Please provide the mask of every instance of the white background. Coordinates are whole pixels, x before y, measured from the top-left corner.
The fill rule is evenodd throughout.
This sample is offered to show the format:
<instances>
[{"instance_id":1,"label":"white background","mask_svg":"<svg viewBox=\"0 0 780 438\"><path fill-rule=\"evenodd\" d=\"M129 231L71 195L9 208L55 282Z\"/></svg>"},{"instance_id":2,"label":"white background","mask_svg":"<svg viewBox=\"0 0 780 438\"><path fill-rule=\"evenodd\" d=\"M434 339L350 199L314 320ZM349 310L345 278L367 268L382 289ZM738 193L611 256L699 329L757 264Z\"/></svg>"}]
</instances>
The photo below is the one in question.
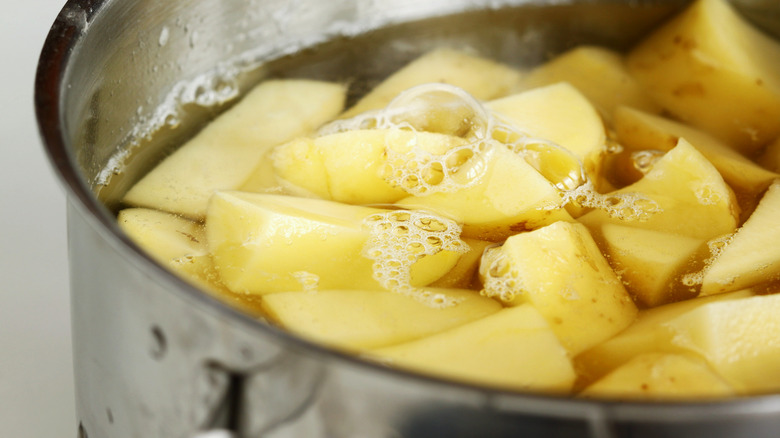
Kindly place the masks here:
<instances>
[{"instance_id":1,"label":"white background","mask_svg":"<svg viewBox=\"0 0 780 438\"><path fill-rule=\"evenodd\" d=\"M64 191L55 177L41 146L34 117L33 88L37 59L46 36L65 0L33 0L3 1L4 10L0 17L0 144L0 436L12 438L52 438L77 436L73 389L73 371L71 355Z\"/></svg>"}]
</instances>

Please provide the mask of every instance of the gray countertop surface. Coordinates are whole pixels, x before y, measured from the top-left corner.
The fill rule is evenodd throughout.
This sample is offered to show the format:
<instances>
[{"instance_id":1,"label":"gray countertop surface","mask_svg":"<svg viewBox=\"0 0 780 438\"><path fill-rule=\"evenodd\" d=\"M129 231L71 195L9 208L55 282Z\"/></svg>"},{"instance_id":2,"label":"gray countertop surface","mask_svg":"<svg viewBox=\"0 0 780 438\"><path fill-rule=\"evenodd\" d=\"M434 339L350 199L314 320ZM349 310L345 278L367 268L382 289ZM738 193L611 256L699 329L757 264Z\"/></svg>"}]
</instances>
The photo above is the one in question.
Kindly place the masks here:
<instances>
[{"instance_id":1,"label":"gray countertop surface","mask_svg":"<svg viewBox=\"0 0 780 438\"><path fill-rule=\"evenodd\" d=\"M0 46L4 61L0 71L0 199L0 258L0 406L0 434L5 437L26 438L76 437L77 421L75 416L68 285L64 191L54 175L41 146L34 117L33 86L38 57L49 28L66 0L26 0L6 3L6 12L0 15Z\"/></svg>"}]
</instances>

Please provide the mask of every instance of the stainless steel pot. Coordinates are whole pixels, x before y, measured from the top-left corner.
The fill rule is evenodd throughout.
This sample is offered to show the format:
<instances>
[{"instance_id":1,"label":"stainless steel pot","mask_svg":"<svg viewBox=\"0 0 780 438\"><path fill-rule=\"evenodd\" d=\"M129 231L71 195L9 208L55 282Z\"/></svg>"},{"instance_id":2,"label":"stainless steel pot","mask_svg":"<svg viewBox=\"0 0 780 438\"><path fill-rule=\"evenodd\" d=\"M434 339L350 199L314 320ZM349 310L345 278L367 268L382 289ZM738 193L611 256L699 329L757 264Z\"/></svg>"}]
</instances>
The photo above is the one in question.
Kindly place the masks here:
<instances>
[{"instance_id":1,"label":"stainless steel pot","mask_svg":"<svg viewBox=\"0 0 780 438\"><path fill-rule=\"evenodd\" d=\"M492 390L391 370L313 345L235 311L169 274L118 230L113 213L123 192L157 160L192 134L194 128L230 104L221 105L266 75L297 75L370 84L381 75L437 44L468 45L487 55L518 64L537 62L580 41L623 48L686 2L655 0L381 0L243 0L158 1L146 0L70 0L60 14L42 50L36 85L36 106L41 133L52 162L67 189L74 346L79 437L189 438L194 436L371 438L376 437L647 437L670 436L723 437L729 436L774 437L780 433L780 397L774 395L707 403L609 403ZM760 26L780 36L780 5L774 0L741 0L737 5Z\"/></svg>"}]
</instances>

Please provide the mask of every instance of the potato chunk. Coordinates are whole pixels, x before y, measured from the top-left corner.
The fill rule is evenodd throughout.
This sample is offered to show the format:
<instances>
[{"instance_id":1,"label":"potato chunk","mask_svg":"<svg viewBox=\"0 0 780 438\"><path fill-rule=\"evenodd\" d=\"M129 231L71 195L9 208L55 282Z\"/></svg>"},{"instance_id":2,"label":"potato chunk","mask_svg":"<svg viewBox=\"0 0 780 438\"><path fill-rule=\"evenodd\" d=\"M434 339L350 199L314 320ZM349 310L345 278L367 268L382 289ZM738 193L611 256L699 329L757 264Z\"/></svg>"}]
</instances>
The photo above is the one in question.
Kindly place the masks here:
<instances>
[{"instance_id":1,"label":"potato chunk","mask_svg":"<svg viewBox=\"0 0 780 438\"><path fill-rule=\"evenodd\" d=\"M676 354L656 354L650 353L636 357L585 389L580 395L589 398L604 397L608 398L664 400L677 399L693 399L719 397L735 395L735 391L718 375L709 368L706 363L695 357Z\"/></svg>"},{"instance_id":2,"label":"potato chunk","mask_svg":"<svg viewBox=\"0 0 780 438\"><path fill-rule=\"evenodd\" d=\"M274 195L237 192L217 192L210 203L206 223L206 229L210 251L223 283L231 290L238 293L263 294L272 292L320 289L381 289L382 285L375 278L374 260L364 253L373 234L365 222L369 216L386 213L386 210L340 204L330 201ZM442 248L438 253L419 257L411 267L411 286L424 286L438 279L455 265L461 254ZM402 247L416 243L398 238ZM412 223L405 223L407 232L416 226ZM405 260L405 253L398 256L399 260Z\"/></svg>"},{"instance_id":3,"label":"potato chunk","mask_svg":"<svg viewBox=\"0 0 780 438\"><path fill-rule=\"evenodd\" d=\"M625 328L633 321L637 313L637 309L622 284L600 252L587 229L579 223L558 222L543 228L509 237L502 247L486 252L480 270L486 295L500 297L511 305L531 304L538 309L568 352L573 356L609 338Z\"/></svg>"},{"instance_id":4,"label":"potato chunk","mask_svg":"<svg viewBox=\"0 0 780 438\"><path fill-rule=\"evenodd\" d=\"M350 117L366 111L383 108L400 93L412 87L428 83L445 83L461 88L478 99L483 100L494 99L508 94L517 88L521 77L520 72L506 65L487 59L450 49L439 49L426 54L396 72L374 88L355 105L344 113L341 117Z\"/></svg>"},{"instance_id":5,"label":"potato chunk","mask_svg":"<svg viewBox=\"0 0 780 438\"><path fill-rule=\"evenodd\" d=\"M658 116L642 112L632 108L622 107L615 112L615 129L618 140L629 152L645 150L658 150L666 152L676 146L680 138L684 138L705 157L709 160L720 173L725 181L747 202L756 197L776 178L780 175L764 169L737 152L721 141L702 131L684 124Z\"/></svg>"},{"instance_id":6,"label":"potato chunk","mask_svg":"<svg viewBox=\"0 0 780 438\"><path fill-rule=\"evenodd\" d=\"M707 240L733 232L736 228L739 211L734 194L717 171L708 160L684 139L680 139L677 146L661 158L644 177L635 183L611 193L625 198L615 198L620 207L629 212L621 216L612 216L603 209L595 210L577 219L594 231L607 223L618 224L682 235L694 238Z\"/></svg>"},{"instance_id":7,"label":"potato chunk","mask_svg":"<svg viewBox=\"0 0 780 438\"><path fill-rule=\"evenodd\" d=\"M290 184L322 198L352 204L366 204L393 203L409 195L402 188L390 183L387 178L389 172L387 158L389 150L402 154L413 148L439 155L446 153L449 149L466 143L461 138L434 133L409 131L397 129L347 131L315 138L301 138L276 147L271 157L276 175Z\"/></svg>"},{"instance_id":8,"label":"potato chunk","mask_svg":"<svg viewBox=\"0 0 780 438\"><path fill-rule=\"evenodd\" d=\"M701 268L706 246L704 240L690 237L614 224L605 224L597 234L600 238L608 260L636 302L646 307L652 307L671 302L695 297L698 291L683 284L681 277L687 273L692 272Z\"/></svg>"},{"instance_id":9,"label":"potato chunk","mask_svg":"<svg viewBox=\"0 0 780 438\"><path fill-rule=\"evenodd\" d=\"M368 291L360 290L324 290L312 293L302 292L282 292L263 295L264 307L270 317L284 328L308 338L334 346L349 349L377 348L407 342L443 331L487 316L500 310L501 306L497 301L481 296L475 291L455 289L425 289L428 293L437 294L456 304L442 307L429 306L408 296L381 290Z\"/></svg>"},{"instance_id":10,"label":"potato chunk","mask_svg":"<svg viewBox=\"0 0 780 438\"><path fill-rule=\"evenodd\" d=\"M736 290L763 283L780 280L780 247L775 243L780 242L780 227L778 223L780 216L780 181L776 181L767 191L754 212L730 240L706 271L703 280L701 295L707 295Z\"/></svg>"},{"instance_id":11,"label":"potato chunk","mask_svg":"<svg viewBox=\"0 0 780 438\"><path fill-rule=\"evenodd\" d=\"M676 117L713 134L746 155L751 155L780 134L780 64L780 44L747 23L725 0L698 0L685 11L657 30L631 51L627 58L629 70L655 100Z\"/></svg>"},{"instance_id":12,"label":"potato chunk","mask_svg":"<svg viewBox=\"0 0 780 438\"><path fill-rule=\"evenodd\" d=\"M671 342L676 346L697 353L706 358L711 366L742 394L776 391L780 390L780 323L777 316L780 311L780 294L764 296L757 296L735 300L722 301L705 304L669 322L667 326L674 334Z\"/></svg>"},{"instance_id":13,"label":"potato chunk","mask_svg":"<svg viewBox=\"0 0 780 438\"><path fill-rule=\"evenodd\" d=\"M493 142L487 150L475 156L454 173L453 179L462 184L462 189L436 193L425 196L411 196L398 201L397 205L409 209L432 211L462 223L464 236L487 240L499 241L517 232L537 228L559 220L573 220L562 206L559 191L523 158L498 142Z\"/></svg>"},{"instance_id":14,"label":"potato chunk","mask_svg":"<svg viewBox=\"0 0 780 438\"><path fill-rule=\"evenodd\" d=\"M306 134L337 115L343 107L346 89L340 84L305 80L269 80L260 84L233 107L217 118L192 139L158 165L130 189L123 201L130 205L154 208L175 213L192 218L202 219L205 215L209 199L216 190L234 190L241 187L270 148L299 136Z\"/></svg>"},{"instance_id":15,"label":"potato chunk","mask_svg":"<svg viewBox=\"0 0 780 438\"><path fill-rule=\"evenodd\" d=\"M591 181L597 184L601 169L601 162L606 149L606 135L603 123L597 111L583 95L568 83L558 83L524 92L489 102L487 106L503 120L530 136L550 141L568 150L582 162Z\"/></svg>"},{"instance_id":16,"label":"potato chunk","mask_svg":"<svg viewBox=\"0 0 780 438\"><path fill-rule=\"evenodd\" d=\"M566 392L570 390L575 377L569 358L543 317L529 304L501 311L476 321L420 340L368 352L368 356L392 365L464 381L508 389Z\"/></svg>"},{"instance_id":17,"label":"potato chunk","mask_svg":"<svg viewBox=\"0 0 780 438\"><path fill-rule=\"evenodd\" d=\"M494 244L493 242L468 238L463 238L463 241L470 247L469 251L462 255L456 264L448 273L438 280L430 284L431 287L448 288L460 288L469 289L476 284L478 270L482 255L486 248Z\"/></svg>"},{"instance_id":18,"label":"potato chunk","mask_svg":"<svg viewBox=\"0 0 780 438\"><path fill-rule=\"evenodd\" d=\"M618 106L625 105L653 113L660 113L660 108L628 72L623 55L605 48L594 46L578 46L531 70L522 80L523 87L532 88L550 85L560 82L568 82L588 98L606 121L611 122L613 113Z\"/></svg>"},{"instance_id":19,"label":"potato chunk","mask_svg":"<svg viewBox=\"0 0 780 438\"><path fill-rule=\"evenodd\" d=\"M120 211L117 219L119 227L133 240L161 264L184 279L215 297L254 316L262 316L261 303L256 297L234 294L222 285L209 254L205 231L202 225L170 213L142 208L130 208Z\"/></svg>"},{"instance_id":20,"label":"potato chunk","mask_svg":"<svg viewBox=\"0 0 780 438\"><path fill-rule=\"evenodd\" d=\"M592 382L635 357L647 353L685 353L691 351L672 342L675 333L670 327L669 323L678 317L709 303L734 300L750 297L754 294L751 290L743 290L737 292L702 298L687 300L640 311L637 320L625 330L614 337L582 353L575 358L575 364L581 375L581 379L585 382Z\"/></svg>"}]
</instances>

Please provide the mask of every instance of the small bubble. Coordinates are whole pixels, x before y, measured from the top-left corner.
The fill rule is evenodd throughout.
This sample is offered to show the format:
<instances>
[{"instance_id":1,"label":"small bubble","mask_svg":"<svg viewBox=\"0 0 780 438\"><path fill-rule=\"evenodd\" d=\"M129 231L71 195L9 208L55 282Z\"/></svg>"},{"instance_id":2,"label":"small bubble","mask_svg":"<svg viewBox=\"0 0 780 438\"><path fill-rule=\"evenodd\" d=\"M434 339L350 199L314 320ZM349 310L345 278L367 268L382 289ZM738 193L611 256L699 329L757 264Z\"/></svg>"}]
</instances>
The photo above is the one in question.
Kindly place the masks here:
<instances>
[{"instance_id":1,"label":"small bubble","mask_svg":"<svg viewBox=\"0 0 780 438\"><path fill-rule=\"evenodd\" d=\"M169 29L167 26L163 26L160 33L158 40L158 43L160 47L164 47L168 42L169 41L170 33Z\"/></svg>"},{"instance_id":2,"label":"small bubble","mask_svg":"<svg viewBox=\"0 0 780 438\"><path fill-rule=\"evenodd\" d=\"M631 153L631 158L634 168L643 174L647 174L663 156L665 152L654 150L645 150L641 151Z\"/></svg>"}]
</instances>

